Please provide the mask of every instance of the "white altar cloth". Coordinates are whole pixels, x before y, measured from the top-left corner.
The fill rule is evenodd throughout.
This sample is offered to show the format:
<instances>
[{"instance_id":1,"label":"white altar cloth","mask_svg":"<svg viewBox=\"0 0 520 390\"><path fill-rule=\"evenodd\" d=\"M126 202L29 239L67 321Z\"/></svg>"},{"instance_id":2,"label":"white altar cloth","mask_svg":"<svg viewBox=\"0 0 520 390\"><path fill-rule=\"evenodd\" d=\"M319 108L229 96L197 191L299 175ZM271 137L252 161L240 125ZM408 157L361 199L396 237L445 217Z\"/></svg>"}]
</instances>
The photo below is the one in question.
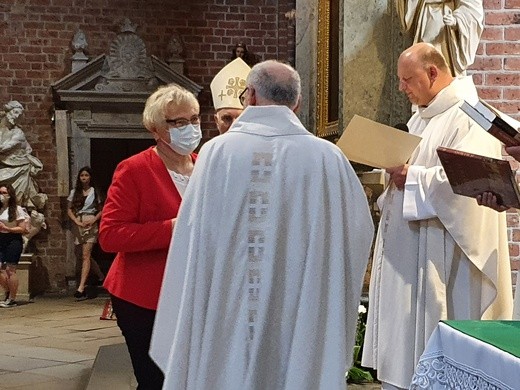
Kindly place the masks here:
<instances>
[{"instance_id":1,"label":"white altar cloth","mask_svg":"<svg viewBox=\"0 0 520 390\"><path fill-rule=\"evenodd\" d=\"M520 359L505 348L501 349L472 335L467 334L449 325L449 323L440 322L430 338L416 368L410 389L432 389L436 390L457 389L516 390L520 389ZM492 338L502 336L502 342L505 334L517 336L505 340L511 340L511 350L519 351L520 337L519 321L478 321L484 324ZM463 321L455 321L459 324ZM515 325L514 330L510 327Z\"/></svg>"}]
</instances>

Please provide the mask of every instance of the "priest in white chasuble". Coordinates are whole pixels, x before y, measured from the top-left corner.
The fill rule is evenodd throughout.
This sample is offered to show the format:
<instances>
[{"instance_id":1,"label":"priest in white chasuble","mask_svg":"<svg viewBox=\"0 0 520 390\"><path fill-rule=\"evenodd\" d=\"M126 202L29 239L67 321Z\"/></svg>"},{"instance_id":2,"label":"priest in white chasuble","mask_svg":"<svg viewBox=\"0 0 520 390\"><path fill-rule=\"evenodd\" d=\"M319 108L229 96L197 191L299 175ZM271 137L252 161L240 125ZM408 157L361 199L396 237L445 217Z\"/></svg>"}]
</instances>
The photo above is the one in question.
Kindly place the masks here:
<instances>
[{"instance_id":1,"label":"priest in white chasuble","mask_svg":"<svg viewBox=\"0 0 520 390\"><path fill-rule=\"evenodd\" d=\"M436 152L438 145L496 158L501 158L501 144L468 117L459 107L464 99L473 105L479 97L470 77L453 78L441 53L430 44L418 43L403 52L398 61L399 87L419 109L408 122L409 132L423 137L421 142L407 164L387 170L391 178L391 184L379 200L382 211L374 253L369 295L369 308L363 353L362 364L376 369L383 389L408 388L417 362L429 337L440 319L510 319L512 314L512 289L505 215L478 205L475 199L454 194L443 170Z\"/></svg>"},{"instance_id":2,"label":"priest in white chasuble","mask_svg":"<svg viewBox=\"0 0 520 390\"><path fill-rule=\"evenodd\" d=\"M336 146L309 133L294 113L299 105L301 89L299 75L291 66L275 61L267 61L254 66L248 77L242 100L246 108L226 133L211 140L202 147L180 211L170 249L152 341L151 355L165 374L164 389L187 390L225 389L230 390L344 390L346 372L351 364L360 295L373 235L373 225L364 191L349 162Z\"/></svg>"}]
</instances>

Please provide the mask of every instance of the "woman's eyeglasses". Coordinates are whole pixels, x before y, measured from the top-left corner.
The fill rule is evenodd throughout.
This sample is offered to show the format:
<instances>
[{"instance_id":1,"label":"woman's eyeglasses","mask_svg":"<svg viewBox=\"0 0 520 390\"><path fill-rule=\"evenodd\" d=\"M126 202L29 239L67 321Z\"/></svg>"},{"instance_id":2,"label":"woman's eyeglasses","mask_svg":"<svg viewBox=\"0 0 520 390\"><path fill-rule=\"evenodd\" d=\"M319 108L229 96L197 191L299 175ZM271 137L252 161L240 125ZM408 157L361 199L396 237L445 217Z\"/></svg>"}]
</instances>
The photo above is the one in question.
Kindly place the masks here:
<instances>
[{"instance_id":1,"label":"woman's eyeglasses","mask_svg":"<svg viewBox=\"0 0 520 390\"><path fill-rule=\"evenodd\" d=\"M180 130L184 130L189 124L196 125L200 124L200 116L198 115L199 116L194 116L190 119L189 120L184 118L172 119L166 119L165 122Z\"/></svg>"}]
</instances>

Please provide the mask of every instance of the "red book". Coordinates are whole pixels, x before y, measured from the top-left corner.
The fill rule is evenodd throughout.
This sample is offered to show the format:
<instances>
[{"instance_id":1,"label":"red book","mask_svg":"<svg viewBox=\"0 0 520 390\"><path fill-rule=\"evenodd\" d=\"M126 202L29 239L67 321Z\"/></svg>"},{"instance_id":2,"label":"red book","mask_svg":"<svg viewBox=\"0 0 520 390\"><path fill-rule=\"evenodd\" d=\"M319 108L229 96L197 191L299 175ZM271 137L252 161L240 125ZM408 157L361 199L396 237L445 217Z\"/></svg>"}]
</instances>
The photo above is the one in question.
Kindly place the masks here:
<instances>
[{"instance_id":1,"label":"red book","mask_svg":"<svg viewBox=\"0 0 520 390\"><path fill-rule=\"evenodd\" d=\"M513 172L508 161L483 156L461 151L443 147L438 147L437 152L447 177L454 193L461 195L475 198L485 192L491 192L496 195L498 204L510 207L520 208L520 192Z\"/></svg>"}]
</instances>

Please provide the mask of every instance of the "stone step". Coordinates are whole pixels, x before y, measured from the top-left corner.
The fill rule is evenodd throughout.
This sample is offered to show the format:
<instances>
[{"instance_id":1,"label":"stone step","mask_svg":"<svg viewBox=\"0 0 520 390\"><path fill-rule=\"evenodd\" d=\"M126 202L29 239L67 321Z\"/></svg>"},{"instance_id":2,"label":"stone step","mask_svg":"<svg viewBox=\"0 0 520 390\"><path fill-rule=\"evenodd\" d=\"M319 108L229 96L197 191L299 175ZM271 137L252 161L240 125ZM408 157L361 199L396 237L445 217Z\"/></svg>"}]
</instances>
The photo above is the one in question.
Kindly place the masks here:
<instances>
[{"instance_id":1,"label":"stone step","mask_svg":"<svg viewBox=\"0 0 520 390\"><path fill-rule=\"evenodd\" d=\"M94 363L88 384L85 390L135 390L137 387L137 383L133 374L130 358L126 345L123 343L100 347ZM350 390L378 390L382 387L380 383L347 384L346 388Z\"/></svg>"},{"instance_id":2,"label":"stone step","mask_svg":"<svg viewBox=\"0 0 520 390\"><path fill-rule=\"evenodd\" d=\"M137 383L134 377L130 357L125 343L110 345L100 347L95 360L93 366L86 390L135 390L137 387Z\"/></svg>"}]
</instances>

